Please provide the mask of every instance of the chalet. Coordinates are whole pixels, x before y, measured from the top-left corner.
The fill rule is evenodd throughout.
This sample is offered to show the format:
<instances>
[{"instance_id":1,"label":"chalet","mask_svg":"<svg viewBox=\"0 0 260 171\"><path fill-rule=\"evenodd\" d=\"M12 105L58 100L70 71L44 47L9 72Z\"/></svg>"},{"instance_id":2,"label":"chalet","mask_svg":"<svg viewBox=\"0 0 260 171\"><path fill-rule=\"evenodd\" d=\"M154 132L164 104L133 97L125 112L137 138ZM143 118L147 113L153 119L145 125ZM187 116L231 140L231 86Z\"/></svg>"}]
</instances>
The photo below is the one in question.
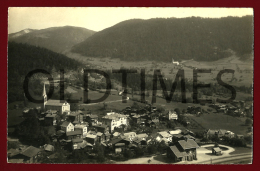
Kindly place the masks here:
<instances>
[{"instance_id":1,"label":"chalet","mask_svg":"<svg viewBox=\"0 0 260 171\"><path fill-rule=\"evenodd\" d=\"M74 126L71 122L65 121L61 124L60 128L61 126L61 130L63 130L65 132L69 132L74 131Z\"/></svg>"},{"instance_id":2,"label":"chalet","mask_svg":"<svg viewBox=\"0 0 260 171\"><path fill-rule=\"evenodd\" d=\"M98 116L96 115L95 115L90 114L86 115L86 120L89 124L91 126L98 124Z\"/></svg>"},{"instance_id":3,"label":"chalet","mask_svg":"<svg viewBox=\"0 0 260 171\"><path fill-rule=\"evenodd\" d=\"M75 132L76 130L80 130L82 134L83 138L86 137L88 129L87 128L88 124L87 123L83 124L76 124L74 127Z\"/></svg>"},{"instance_id":4,"label":"chalet","mask_svg":"<svg viewBox=\"0 0 260 171\"><path fill-rule=\"evenodd\" d=\"M118 143L114 145L115 149L115 153L121 153L125 148L125 143Z\"/></svg>"},{"instance_id":5,"label":"chalet","mask_svg":"<svg viewBox=\"0 0 260 171\"><path fill-rule=\"evenodd\" d=\"M114 137L118 137L122 134L118 132L115 132L112 134L114 139Z\"/></svg>"},{"instance_id":6,"label":"chalet","mask_svg":"<svg viewBox=\"0 0 260 171\"><path fill-rule=\"evenodd\" d=\"M81 138L76 138L78 139L72 139L71 143L72 141L72 149L75 150L85 148L87 146L87 142Z\"/></svg>"},{"instance_id":7,"label":"chalet","mask_svg":"<svg viewBox=\"0 0 260 171\"><path fill-rule=\"evenodd\" d=\"M210 129L206 131L204 135L204 137L208 138L216 136L219 138L221 138L225 136L226 137L233 138L235 135L233 132L221 129L217 130L212 130Z\"/></svg>"},{"instance_id":8,"label":"chalet","mask_svg":"<svg viewBox=\"0 0 260 171\"><path fill-rule=\"evenodd\" d=\"M43 147L45 151L50 152L54 151L54 146L49 144L45 144Z\"/></svg>"},{"instance_id":9,"label":"chalet","mask_svg":"<svg viewBox=\"0 0 260 171\"><path fill-rule=\"evenodd\" d=\"M50 113L46 115L44 119L44 122L46 126L51 126L56 125L57 119L57 114Z\"/></svg>"},{"instance_id":10,"label":"chalet","mask_svg":"<svg viewBox=\"0 0 260 171\"><path fill-rule=\"evenodd\" d=\"M127 133L123 133L125 134L121 135L121 138L127 138L131 140L135 137L136 137L136 133L134 132L129 132Z\"/></svg>"},{"instance_id":11,"label":"chalet","mask_svg":"<svg viewBox=\"0 0 260 171\"><path fill-rule=\"evenodd\" d=\"M97 132L96 136L97 134L97 141L100 143L104 141L105 139L105 135L103 133L99 132Z\"/></svg>"},{"instance_id":12,"label":"chalet","mask_svg":"<svg viewBox=\"0 0 260 171\"><path fill-rule=\"evenodd\" d=\"M149 120L146 124L147 126L152 127L157 127L157 126L159 123L159 119L152 119L154 120Z\"/></svg>"},{"instance_id":13,"label":"chalet","mask_svg":"<svg viewBox=\"0 0 260 171\"><path fill-rule=\"evenodd\" d=\"M167 150L167 157L173 159L174 162L183 161L188 161L197 160L197 150L195 149L199 148L198 144L193 140L191 139L187 139L189 140L181 140L176 143L175 146L170 146Z\"/></svg>"},{"instance_id":14,"label":"chalet","mask_svg":"<svg viewBox=\"0 0 260 171\"><path fill-rule=\"evenodd\" d=\"M82 138L82 132L79 130L74 131L66 132L67 141L68 140L70 140L78 138Z\"/></svg>"},{"instance_id":15,"label":"chalet","mask_svg":"<svg viewBox=\"0 0 260 171\"><path fill-rule=\"evenodd\" d=\"M157 134L156 139L158 142L161 142L162 140L166 142L167 143L172 141L172 135L166 132L167 131L161 131L163 132L158 132L158 136Z\"/></svg>"},{"instance_id":16,"label":"chalet","mask_svg":"<svg viewBox=\"0 0 260 171\"><path fill-rule=\"evenodd\" d=\"M35 163L37 162L37 158L41 151L41 149L31 146L28 147L19 154L18 154L15 156L13 157L17 159L22 159L23 161L23 163Z\"/></svg>"},{"instance_id":17,"label":"chalet","mask_svg":"<svg viewBox=\"0 0 260 171\"><path fill-rule=\"evenodd\" d=\"M178 120L178 116L176 112L174 111L170 111L169 109L168 114L168 119L171 120Z\"/></svg>"},{"instance_id":18,"label":"chalet","mask_svg":"<svg viewBox=\"0 0 260 171\"><path fill-rule=\"evenodd\" d=\"M67 116L71 123L72 122L74 124L80 123L83 122L83 118L84 114L83 115L82 111L78 110L79 111L72 112Z\"/></svg>"},{"instance_id":19,"label":"chalet","mask_svg":"<svg viewBox=\"0 0 260 171\"><path fill-rule=\"evenodd\" d=\"M109 141L111 136L112 135L108 132L107 132L103 135L105 135L105 141Z\"/></svg>"},{"instance_id":20,"label":"chalet","mask_svg":"<svg viewBox=\"0 0 260 171\"><path fill-rule=\"evenodd\" d=\"M147 145L147 141L146 140L148 136L148 135L144 133L145 134L139 134L135 136L137 137L133 138L132 142L134 143L132 144L139 145Z\"/></svg>"},{"instance_id":21,"label":"chalet","mask_svg":"<svg viewBox=\"0 0 260 171\"><path fill-rule=\"evenodd\" d=\"M98 132L105 133L109 132L109 126L102 124L104 125L93 125L92 127Z\"/></svg>"},{"instance_id":22,"label":"chalet","mask_svg":"<svg viewBox=\"0 0 260 171\"><path fill-rule=\"evenodd\" d=\"M9 149L8 152L8 159L12 158L14 156L18 155L20 153L18 149Z\"/></svg>"},{"instance_id":23,"label":"chalet","mask_svg":"<svg viewBox=\"0 0 260 171\"><path fill-rule=\"evenodd\" d=\"M85 138L87 142L93 145L94 145L97 140L97 135L94 135L88 134Z\"/></svg>"},{"instance_id":24,"label":"chalet","mask_svg":"<svg viewBox=\"0 0 260 171\"><path fill-rule=\"evenodd\" d=\"M111 133L112 132L113 132L115 127L119 127L118 128L122 127L122 125L128 126L127 125L127 117L125 115L119 114L116 113L116 114L107 115L103 117L102 118L102 122L103 124L108 126Z\"/></svg>"},{"instance_id":25,"label":"chalet","mask_svg":"<svg viewBox=\"0 0 260 171\"><path fill-rule=\"evenodd\" d=\"M168 131L168 133L172 135L181 134L183 132L179 129L175 129L177 130Z\"/></svg>"}]
</instances>

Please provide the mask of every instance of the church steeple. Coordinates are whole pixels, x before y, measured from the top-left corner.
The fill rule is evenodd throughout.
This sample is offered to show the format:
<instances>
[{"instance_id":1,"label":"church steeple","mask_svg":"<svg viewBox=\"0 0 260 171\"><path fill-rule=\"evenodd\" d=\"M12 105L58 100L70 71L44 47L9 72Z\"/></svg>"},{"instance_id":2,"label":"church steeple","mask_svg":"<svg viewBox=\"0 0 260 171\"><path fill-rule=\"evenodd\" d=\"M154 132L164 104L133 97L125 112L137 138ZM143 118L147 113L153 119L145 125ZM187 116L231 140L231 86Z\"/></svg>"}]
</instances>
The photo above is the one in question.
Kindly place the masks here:
<instances>
[{"instance_id":1,"label":"church steeple","mask_svg":"<svg viewBox=\"0 0 260 171\"><path fill-rule=\"evenodd\" d=\"M44 100L43 105L45 110L45 105L47 102L47 96L45 86L45 82L44 84L43 91L43 95L42 93Z\"/></svg>"}]
</instances>

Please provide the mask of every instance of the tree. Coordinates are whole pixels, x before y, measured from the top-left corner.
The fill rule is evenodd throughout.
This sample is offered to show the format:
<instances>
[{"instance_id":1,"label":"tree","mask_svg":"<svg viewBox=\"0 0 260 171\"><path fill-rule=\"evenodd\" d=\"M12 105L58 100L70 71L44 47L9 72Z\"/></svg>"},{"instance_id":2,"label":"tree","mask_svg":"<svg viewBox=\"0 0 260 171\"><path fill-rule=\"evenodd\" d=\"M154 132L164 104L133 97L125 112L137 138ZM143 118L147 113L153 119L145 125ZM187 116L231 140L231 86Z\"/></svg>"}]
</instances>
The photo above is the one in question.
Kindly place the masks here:
<instances>
[{"instance_id":1,"label":"tree","mask_svg":"<svg viewBox=\"0 0 260 171\"><path fill-rule=\"evenodd\" d=\"M247 126L252 125L252 123L253 123L251 119L247 118L245 121L245 125L249 125Z\"/></svg>"},{"instance_id":2,"label":"tree","mask_svg":"<svg viewBox=\"0 0 260 171\"><path fill-rule=\"evenodd\" d=\"M129 159L133 157L134 156L133 152L129 149L125 149L123 153L124 157L127 159Z\"/></svg>"},{"instance_id":3,"label":"tree","mask_svg":"<svg viewBox=\"0 0 260 171\"><path fill-rule=\"evenodd\" d=\"M103 105L103 109L106 110L107 108L107 103L104 102Z\"/></svg>"},{"instance_id":4,"label":"tree","mask_svg":"<svg viewBox=\"0 0 260 171\"><path fill-rule=\"evenodd\" d=\"M179 108L175 108L174 111L177 113L178 117L181 113Z\"/></svg>"}]
</instances>

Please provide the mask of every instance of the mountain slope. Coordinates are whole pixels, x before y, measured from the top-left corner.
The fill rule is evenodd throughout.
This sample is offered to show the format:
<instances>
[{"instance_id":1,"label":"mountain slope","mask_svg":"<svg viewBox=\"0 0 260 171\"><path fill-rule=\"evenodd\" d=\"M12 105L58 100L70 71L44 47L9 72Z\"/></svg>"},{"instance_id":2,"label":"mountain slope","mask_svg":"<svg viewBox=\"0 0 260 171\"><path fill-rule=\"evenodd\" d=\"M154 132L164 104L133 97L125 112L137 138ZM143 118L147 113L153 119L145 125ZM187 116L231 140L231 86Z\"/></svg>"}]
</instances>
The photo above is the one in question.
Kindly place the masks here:
<instances>
[{"instance_id":1,"label":"mountain slope","mask_svg":"<svg viewBox=\"0 0 260 171\"><path fill-rule=\"evenodd\" d=\"M58 71L63 68L66 73L70 70L76 70L79 68L83 67L82 64L61 54L56 53L47 49L33 46L26 44L21 44L13 42L9 42L8 45L8 102L18 101L19 100L23 100L23 82L26 75L31 71L35 69L44 69L50 73L54 69Z\"/></svg>"},{"instance_id":2,"label":"mountain slope","mask_svg":"<svg viewBox=\"0 0 260 171\"><path fill-rule=\"evenodd\" d=\"M9 34L8 37L9 41L21 36L31 32L36 31L33 29L26 29L22 30L18 32Z\"/></svg>"},{"instance_id":3,"label":"mountain slope","mask_svg":"<svg viewBox=\"0 0 260 171\"><path fill-rule=\"evenodd\" d=\"M46 48L55 52L61 53L69 49L76 44L77 44L83 41L96 32L84 28L68 26L63 26L65 27L55 27L39 30L30 31L30 32L25 34L19 35L19 34L19 32L14 34L10 34L9 37L9 41L13 41L19 43L24 43L32 45ZM14 35L18 35L20 36L16 36ZM21 31L22 32L25 30Z\"/></svg>"},{"instance_id":4,"label":"mountain slope","mask_svg":"<svg viewBox=\"0 0 260 171\"><path fill-rule=\"evenodd\" d=\"M90 37L72 48L72 52L79 53L86 56L103 57L118 57L124 60L158 60L169 61L173 58L176 60L188 59L203 60L215 60L220 59L229 55L226 50L231 49L241 56L252 52L253 30L253 20L252 16L246 16L241 18L235 17L229 17L217 19L192 17L190 18L173 18L163 19L159 18L155 19L143 20L137 19L125 21L103 30Z\"/></svg>"}]
</instances>

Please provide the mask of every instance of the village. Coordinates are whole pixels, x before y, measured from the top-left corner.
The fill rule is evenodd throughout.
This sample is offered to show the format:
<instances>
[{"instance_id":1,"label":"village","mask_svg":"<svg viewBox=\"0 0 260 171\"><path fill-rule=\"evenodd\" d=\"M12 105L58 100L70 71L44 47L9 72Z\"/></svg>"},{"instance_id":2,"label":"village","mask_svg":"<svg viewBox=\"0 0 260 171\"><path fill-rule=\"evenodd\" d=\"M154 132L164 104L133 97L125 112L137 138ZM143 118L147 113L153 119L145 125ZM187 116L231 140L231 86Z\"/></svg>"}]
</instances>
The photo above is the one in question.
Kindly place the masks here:
<instances>
[{"instance_id":1,"label":"village","mask_svg":"<svg viewBox=\"0 0 260 171\"><path fill-rule=\"evenodd\" d=\"M229 146L245 147L249 146L252 141L252 128L248 131L247 135L238 134L226 129L203 129L203 131L195 132L191 131L197 121L191 118L209 114L212 110L216 110L216 113L220 113L234 117L247 117L246 124L250 127L252 126L251 113L251 107L246 105L245 101L234 101L230 104L217 104L213 103L208 105L208 110L203 109L204 104L193 106L187 106L186 110L181 111L177 108L166 111L163 107L157 107L147 103L141 106L136 102L120 111L106 111L106 103L102 103L105 112L104 116L96 115L95 111L72 109L72 106L66 101L48 99L44 85L42 94L44 101L43 105L33 108L28 108L23 111L23 118L27 119L34 118L37 123L41 126L48 129L47 133L47 138L42 141L40 146L15 146L8 150L8 161L16 163L31 163L44 162L49 163L57 159L61 150L67 153L68 156L74 157L75 162L81 162L79 158L86 158L99 163L129 163L128 160L142 159L143 163L171 163L198 163L209 162L209 159L218 158L229 156L235 149ZM59 163L68 161L63 157L63 161L58 160ZM119 91L118 96L123 95ZM160 160L154 160L159 156ZM193 117L185 117L190 115Z\"/></svg>"}]
</instances>

